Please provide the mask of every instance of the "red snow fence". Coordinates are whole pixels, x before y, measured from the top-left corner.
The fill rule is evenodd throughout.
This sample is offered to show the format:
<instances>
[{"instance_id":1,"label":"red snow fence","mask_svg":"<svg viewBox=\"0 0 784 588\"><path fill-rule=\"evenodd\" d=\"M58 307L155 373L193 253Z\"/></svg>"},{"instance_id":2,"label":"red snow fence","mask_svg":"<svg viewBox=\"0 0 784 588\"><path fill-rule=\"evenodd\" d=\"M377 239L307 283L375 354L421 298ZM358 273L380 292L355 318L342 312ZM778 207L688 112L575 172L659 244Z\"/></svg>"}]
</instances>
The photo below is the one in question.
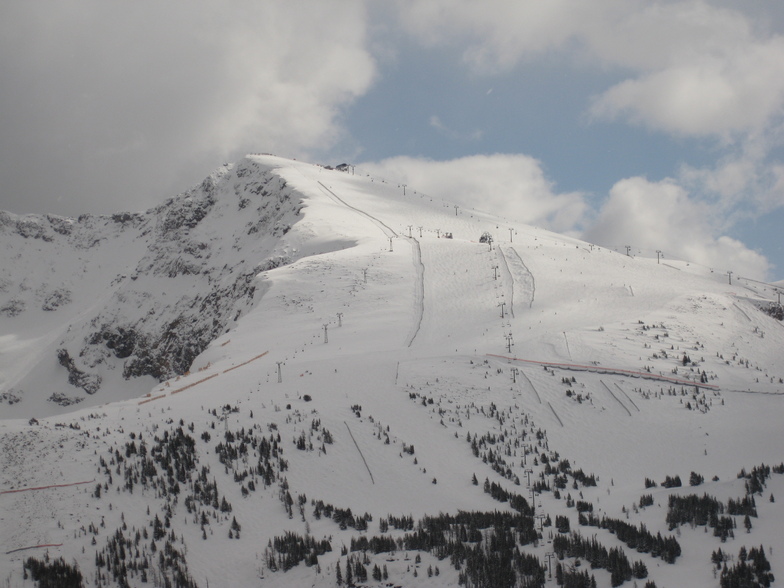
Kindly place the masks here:
<instances>
[{"instance_id":1,"label":"red snow fence","mask_svg":"<svg viewBox=\"0 0 784 588\"><path fill-rule=\"evenodd\" d=\"M265 356L270 352L265 350L265 352L254 357L240 364L227 369L219 373L215 373L192 383L174 390L169 394L172 395L177 394L196 386L209 380L244 366ZM165 397L167 394L164 394L148 398L139 402L138 405L140 405L160 399Z\"/></svg>"},{"instance_id":2,"label":"red snow fence","mask_svg":"<svg viewBox=\"0 0 784 588\"><path fill-rule=\"evenodd\" d=\"M719 386L715 385L661 375L648 372L642 372L601 366L548 362L524 359L493 354L486 354L487 356L510 361L527 363L568 370L584 371L603 374L612 374L666 382L679 385L696 387L716 391L720 390Z\"/></svg>"},{"instance_id":3,"label":"red snow fence","mask_svg":"<svg viewBox=\"0 0 784 588\"><path fill-rule=\"evenodd\" d=\"M15 549L5 552L6 555L21 551L29 550L31 549L42 548L59 547L63 545L62 543L58 544L45 544L23 547Z\"/></svg>"},{"instance_id":4,"label":"red snow fence","mask_svg":"<svg viewBox=\"0 0 784 588\"><path fill-rule=\"evenodd\" d=\"M270 352L265 350L265 352L254 357L249 360L238 365L227 369L222 372L224 374L244 366L265 356Z\"/></svg>"},{"instance_id":5,"label":"red snow fence","mask_svg":"<svg viewBox=\"0 0 784 588\"><path fill-rule=\"evenodd\" d=\"M55 488L61 488L94 483L95 481L94 479L90 481L86 481L64 484L59 484L36 487L23 488L17 489L0 491L0 495L7 494L41 490Z\"/></svg>"}]
</instances>

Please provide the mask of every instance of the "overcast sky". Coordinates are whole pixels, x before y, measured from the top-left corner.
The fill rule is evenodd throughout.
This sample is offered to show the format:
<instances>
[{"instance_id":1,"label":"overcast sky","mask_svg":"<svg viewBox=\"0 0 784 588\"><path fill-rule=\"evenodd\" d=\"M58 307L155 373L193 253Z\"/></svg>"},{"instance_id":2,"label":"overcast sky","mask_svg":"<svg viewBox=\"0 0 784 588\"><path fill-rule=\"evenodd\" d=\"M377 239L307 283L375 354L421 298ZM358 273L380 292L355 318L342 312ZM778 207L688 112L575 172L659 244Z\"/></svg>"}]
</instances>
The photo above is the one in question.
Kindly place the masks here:
<instances>
[{"instance_id":1,"label":"overcast sky","mask_svg":"<svg viewBox=\"0 0 784 588\"><path fill-rule=\"evenodd\" d=\"M0 5L0 208L14 212L72 215L146 209L200 181L216 167L250 152L266 152L323 163L349 162L422 191L609 246L689 260L750 277L784 279L784 3L770 1L515 0L479 2L475 0L199 0L156 2L145 0L4 0Z\"/></svg>"}]
</instances>

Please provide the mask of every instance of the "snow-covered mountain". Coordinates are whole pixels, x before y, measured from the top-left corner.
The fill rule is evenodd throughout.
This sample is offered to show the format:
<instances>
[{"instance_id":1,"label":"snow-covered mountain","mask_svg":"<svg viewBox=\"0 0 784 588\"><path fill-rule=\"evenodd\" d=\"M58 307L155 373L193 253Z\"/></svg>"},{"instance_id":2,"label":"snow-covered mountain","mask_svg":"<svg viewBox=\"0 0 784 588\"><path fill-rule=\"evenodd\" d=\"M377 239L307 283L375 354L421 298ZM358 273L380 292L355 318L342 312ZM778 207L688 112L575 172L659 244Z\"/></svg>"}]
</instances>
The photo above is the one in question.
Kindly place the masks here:
<instances>
[{"instance_id":1,"label":"snow-covered mountain","mask_svg":"<svg viewBox=\"0 0 784 588\"><path fill-rule=\"evenodd\" d=\"M2 397L11 416L39 416L61 412L60 407L82 403L93 405L138 395L160 381L182 374L215 337L225 332L254 303L256 274L291 260L293 255L278 243L300 215L300 198L287 188L284 180L249 159L236 166L219 169L197 187L145 213L98 217L86 215L76 218L0 215L0 239L5 253L0 280L0 320L2 324Z\"/></svg>"},{"instance_id":2,"label":"snow-covered mountain","mask_svg":"<svg viewBox=\"0 0 784 588\"><path fill-rule=\"evenodd\" d=\"M82 573L84 585L118 585L335 586L339 579L369 585L548 585L584 581L607 585L626 580L665 586L718 586L727 554L725 576L745 573L737 561L741 546L762 569L759 545L775 571L784 572L775 548L784 544L784 515L774 497L784 489L783 444L784 338L776 286L718 273L694 264L634 257L439 200L375 177L254 154L209 176L201 185L145 213L77 218L0 215L0 401L2 442L0 503L0 581L23 587L23 562L44 555Z\"/></svg>"}]
</instances>

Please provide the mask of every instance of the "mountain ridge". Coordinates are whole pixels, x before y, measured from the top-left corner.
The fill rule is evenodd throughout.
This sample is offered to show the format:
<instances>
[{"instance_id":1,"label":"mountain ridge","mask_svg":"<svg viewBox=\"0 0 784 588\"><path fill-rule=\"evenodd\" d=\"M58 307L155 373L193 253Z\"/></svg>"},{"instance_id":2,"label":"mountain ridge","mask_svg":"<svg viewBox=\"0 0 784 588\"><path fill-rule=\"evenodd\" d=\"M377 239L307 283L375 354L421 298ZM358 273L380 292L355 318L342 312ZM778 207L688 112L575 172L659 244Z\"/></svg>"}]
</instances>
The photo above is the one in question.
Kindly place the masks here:
<instances>
[{"instance_id":1,"label":"mountain ridge","mask_svg":"<svg viewBox=\"0 0 784 588\"><path fill-rule=\"evenodd\" d=\"M500 529L515 526L514 549L538 560L526 572L532 585L555 585L546 568L578 569L573 554L551 561L566 525L642 561L657 585L715 586L710 555L720 546L734 556L741 546L783 544L784 512L767 497L784 491L784 477L775 472L763 481L748 542L742 530L721 542L702 524L667 526L669 496L705 491L723 502L746 495L750 468L781 461L782 323L760 309L776 300L771 285L733 280L689 263L631 257L568 237L464 209L382 180L269 156L251 155L180 199L184 214L172 216L163 204L154 220L125 220L139 234L166 228L167 240L126 239L94 262L113 269L104 282L126 285L88 303L70 283L71 301L54 311L31 309L3 319L3 344L20 358L25 349L9 326L17 319L38 337L36 320L75 306L71 359L88 368L83 348L104 357L122 347L122 338L84 344L85 337L147 315L144 293L191 303L205 285L223 293L240 275L253 274L234 294L214 294L233 304L185 373L126 381L118 375L129 355L108 376L91 400L59 409L50 417L8 410L34 402L29 394L13 405L2 404L2 489L15 491L61 484L86 484L3 494L2 566L12 585L23 585L21 563L47 546L89 575L91 585L166 583L181 585L337 586L337 566L389 567L389 582L411 586L504 585L476 573L465 559L456 570L441 548L416 542L442 524L465 526L467 547L477 547L476 528L485 539L483 554L503 538ZM673 565L623 543L617 533L581 524L575 500L601 514L678 540L684 552ZM47 347L39 382L60 382L57 389L88 396L66 381L70 372L53 357L63 337L59 331ZM705 476L700 488L663 488L662 482L676 474L688 481L690 472ZM309 543L305 560L294 558L296 537L330 544L330 551ZM26 291L11 281L4 294L35 293L45 281L29 279ZM598 585L614 585L613 571L591 567ZM158 303L168 325L183 309ZM356 542L380 537L388 542L378 551ZM494 527L491 512L521 518ZM103 321L107 300L120 322ZM112 306L117 291L131 304ZM772 553L773 572L784 572ZM201 315L211 326L216 312ZM650 492L654 505L640 506Z\"/></svg>"}]
</instances>

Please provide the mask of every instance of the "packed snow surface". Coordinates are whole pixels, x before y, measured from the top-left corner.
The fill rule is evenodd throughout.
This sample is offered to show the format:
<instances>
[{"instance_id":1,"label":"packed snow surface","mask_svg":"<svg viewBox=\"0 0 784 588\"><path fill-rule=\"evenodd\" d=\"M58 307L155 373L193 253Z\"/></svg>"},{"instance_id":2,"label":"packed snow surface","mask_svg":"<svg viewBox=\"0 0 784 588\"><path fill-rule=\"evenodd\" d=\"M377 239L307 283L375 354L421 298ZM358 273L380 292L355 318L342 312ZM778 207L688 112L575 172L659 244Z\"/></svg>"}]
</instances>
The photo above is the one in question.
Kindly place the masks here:
<instances>
[{"instance_id":1,"label":"packed snow surface","mask_svg":"<svg viewBox=\"0 0 784 588\"><path fill-rule=\"evenodd\" d=\"M150 549L156 518L167 523L155 549L176 550L190 579L199 586L335 586L338 562L344 577L352 538L405 534L403 529L379 530L386 517L421 517L513 508L484 490L485 480L525 498L539 515L568 517L571 529L640 560L657 586L719 586L710 555L720 548L736 561L740 548L764 547L774 575L784 578L784 476L773 472L755 494L757 515L748 534L738 514L733 535L722 542L707 525L684 524L670 530L666 521L669 495L708 494L725 503L746 496L748 479L737 475L763 463L773 467L783 461L784 327L775 317L776 287L684 262L633 257L477 210L465 209L384 180L270 156L253 155L214 174L192 191L146 214L78 219L3 216L0 237L5 248L0 277L0 441L0 580L11 586L26 586L21 563L33 555L77 564L88 586L119 584L108 566L95 563L121 537L128 538L126 567L148 556L148 582L158 585L175 569ZM460 572L430 550L367 551L367 568L387 566L388 580L367 579L366 585L457 586ZM579 524L574 499L592 504L593 512L677 538L683 552L674 564L626 546L607 530ZM331 550L286 572L269 566L270 541L289 532L331 542ZM166 471L165 459L146 465L157 486L143 480L142 440L148 452L176 437L177 431L193 440L191 469ZM545 585L555 585L553 537L560 533L541 518L535 524L542 538L518 548L554 568ZM595 486L571 478L556 498L556 474L579 470L595 478ZM319 501L367 522L345 525L319 511ZM262 441L274 443L276 455L261 472ZM583 564L601 586L612 584L610 572ZM130 586L144 585L140 572L125 571ZM680 476L683 487L662 488L666 476ZM215 504L205 495L204 486L215 487ZM705 481L689 488L692 471ZM190 343L192 355L177 354Z\"/></svg>"}]
</instances>

